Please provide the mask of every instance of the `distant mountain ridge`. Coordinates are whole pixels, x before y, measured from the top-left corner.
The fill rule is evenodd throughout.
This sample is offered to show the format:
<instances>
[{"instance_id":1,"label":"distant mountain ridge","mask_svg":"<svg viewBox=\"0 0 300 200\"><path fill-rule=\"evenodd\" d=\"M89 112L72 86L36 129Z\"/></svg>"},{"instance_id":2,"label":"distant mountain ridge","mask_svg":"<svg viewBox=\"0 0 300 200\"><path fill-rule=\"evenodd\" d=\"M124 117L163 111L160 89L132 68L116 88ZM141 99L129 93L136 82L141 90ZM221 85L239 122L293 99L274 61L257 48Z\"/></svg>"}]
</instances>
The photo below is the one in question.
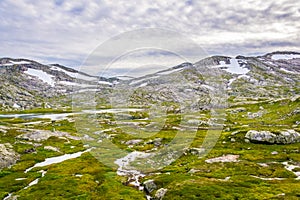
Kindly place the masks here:
<instances>
[{"instance_id":1,"label":"distant mountain ridge","mask_svg":"<svg viewBox=\"0 0 300 200\"><path fill-rule=\"evenodd\" d=\"M236 99L247 98L279 98L283 96L291 96L299 95L300 53L287 51L278 51L261 56L253 57L238 56L234 58L226 56L212 56L199 61L195 63L183 63L165 70L137 78L123 76L111 78L93 76L58 64L44 65L33 60L23 59L0 58L0 79L1 83L0 90L0 109L5 110L13 110L28 109L38 107L52 107L50 99L61 97L70 97L74 91L79 92L94 91L100 98L108 100L112 88L124 88L129 91L134 90L134 94L131 97L131 104L142 104L157 101L175 100L174 93L176 93L176 98L183 99L195 98L196 96L203 97L213 91L219 90L220 85L214 86L211 82L217 80L222 82L222 88L230 96Z\"/></svg>"}]
</instances>

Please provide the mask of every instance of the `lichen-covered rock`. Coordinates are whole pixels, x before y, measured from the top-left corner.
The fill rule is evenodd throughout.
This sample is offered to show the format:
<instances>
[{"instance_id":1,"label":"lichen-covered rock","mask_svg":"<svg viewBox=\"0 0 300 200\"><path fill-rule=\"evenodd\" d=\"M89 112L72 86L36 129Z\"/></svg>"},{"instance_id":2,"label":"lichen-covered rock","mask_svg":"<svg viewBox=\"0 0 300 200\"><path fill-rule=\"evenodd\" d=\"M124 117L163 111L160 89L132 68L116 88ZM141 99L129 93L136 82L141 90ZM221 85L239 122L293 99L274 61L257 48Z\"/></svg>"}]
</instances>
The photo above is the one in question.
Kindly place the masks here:
<instances>
[{"instance_id":1,"label":"lichen-covered rock","mask_svg":"<svg viewBox=\"0 0 300 200\"><path fill-rule=\"evenodd\" d=\"M203 148L191 148L187 151L193 155L198 155L199 156L203 155L204 152L205 154L205 149Z\"/></svg>"},{"instance_id":2,"label":"lichen-covered rock","mask_svg":"<svg viewBox=\"0 0 300 200\"><path fill-rule=\"evenodd\" d=\"M205 160L206 163L210 163L223 162L221 163L228 162L239 162L238 158L241 156L237 155L227 154L229 155L224 155L220 157L213 158Z\"/></svg>"},{"instance_id":3,"label":"lichen-covered rock","mask_svg":"<svg viewBox=\"0 0 300 200\"><path fill-rule=\"evenodd\" d=\"M130 145L135 145L143 141L144 140L138 139L133 139L135 140L130 140L125 143L125 144Z\"/></svg>"},{"instance_id":4,"label":"lichen-covered rock","mask_svg":"<svg viewBox=\"0 0 300 200\"><path fill-rule=\"evenodd\" d=\"M145 192L147 193L151 193L153 191L157 189L157 187L155 183L154 184L154 180L148 180L143 183Z\"/></svg>"},{"instance_id":5,"label":"lichen-covered rock","mask_svg":"<svg viewBox=\"0 0 300 200\"><path fill-rule=\"evenodd\" d=\"M269 131L259 131L251 130L246 133L245 138L250 140L252 142L256 142L274 144L288 144L300 142L300 134L297 132L293 130L288 130L280 131L280 132L276 134Z\"/></svg>"},{"instance_id":6,"label":"lichen-covered rock","mask_svg":"<svg viewBox=\"0 0 300 200\"><path fill-rule=\"evenodd\" d=\"M19 158L19 155L14 151L12 145L8 143L4 143L6 144L0 144L0 169L14 165Z\"/></svg>"},{"instance_id":7,"label":"lichen-covered rock","mask_svg":"<svg viewBox=\"0 0 300 200\"><path fill-rule=\"evenodd\" d=\"M263 142L270 143L275 143L276 138L277 136L269 131L259 131L251 130L246 133L245 138L249 139L251 141Z\"/></svg>"},{"instance_id":8,"label":"lichen-covered rock","mask_svg":"<svg viewBox=\"0 0 300 200\"><path fill-rule=\"evenodd\" d=\"M21 135L17 136L18 139L29 140L35 141L38 142L44 141L53 136L58 137L66 137L75 140L79 140L82 138L74 136L73 136L68 133L65 132L55 131L54 132L46 130L29 130L29 132Z\"/></svg>"},{"instance_id":9,"label":"lichen-covered rock","mask_svg":"<svg viewBox=\"0 0 300 200\"><path fill-rule=\"evenodd\" d=\"M293 130L284 130L286 131L281 131L279 135L277 137L277 143L289 144L294 143L300 142L300 134L297 132Z\"/></svg>"},{"instance_id":10,"label":"lichen-covered rock","mask_svg":"<svg viewBox=\"0 0 300 200\"><path fill-rule=\"evenodd\" d=\"M162 200L165 195L167 191L168 190L164 188L160 188L160 189L156 191L155 195L155 199L160 200Z\"/></svg>"},{"instance_id":11,"label":"lichen-covered rock","mask_svg":"<svg viewBox=\"0 0 300 200\"><path fill-rule=\"evenodd\" d=\"M60 152L60 151L57 147L49 146L44 146L44 149L47 150L51 151Z\"/></svg>"}]
</instances>

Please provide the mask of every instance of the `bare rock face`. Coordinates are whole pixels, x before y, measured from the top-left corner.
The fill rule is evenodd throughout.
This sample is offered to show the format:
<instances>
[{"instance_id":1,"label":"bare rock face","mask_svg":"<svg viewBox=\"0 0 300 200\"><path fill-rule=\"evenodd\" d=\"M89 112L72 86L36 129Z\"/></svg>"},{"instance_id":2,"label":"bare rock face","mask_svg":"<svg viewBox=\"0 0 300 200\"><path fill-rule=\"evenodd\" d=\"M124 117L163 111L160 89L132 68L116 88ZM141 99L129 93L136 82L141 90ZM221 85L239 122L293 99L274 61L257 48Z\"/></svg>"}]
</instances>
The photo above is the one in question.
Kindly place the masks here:
<instances>
[{"instance_id":1,"label":"bare rock face","mask_svg":"<svg viewBox=\"0 0 300 200\"><path fill-rule=\"evenodd\" d=\"M17 139L28 140L30 140L38 142L44 141L53 136L58 137L64 137L69 138L75 140L79 140L82 138L74 136L73 136L68 133L64 132L56 131L54 132L46 130L32 130L27 133L17 136Z\"/></svg>"},{"instance_id":2,"label":"bare rock face","mask_svg":"<svg viewBox=\"0 0 300 200\"><path fill-rule=\"evenodd\" d=\"M12 145L8 143L4 143L6 144L0 144L0 169L14 165L19 158L19 155L14 151Z\"/></svg>"},{"instance_id":3,"label":"bare rock face","mask_svg":"<svg viewBox=\"0 0 300 200\"><path fill-rule=\"evenodd\" d=\"M273 133L269 131L259 131L251 130L246 133L245 138L251 141L252 142L266 143L271 144L287 144L296 143L300 142L300 134L297 132L293 130L287 130L281 131L278 133Z\"/></svg>"},{"instance_id":4,"label":"bare rock face","mask_svg":"<svg viewBox=\"0 0 300 200\"><path fill-rule=\"evenodd\" d=\"M205 160L206 163L214 163L223 162L221 163L228 162L239 162L238 158L241 156L237 155L227 154L229 155L224 155L220 157L213 158Z\"/></svg>"}]
</instances>

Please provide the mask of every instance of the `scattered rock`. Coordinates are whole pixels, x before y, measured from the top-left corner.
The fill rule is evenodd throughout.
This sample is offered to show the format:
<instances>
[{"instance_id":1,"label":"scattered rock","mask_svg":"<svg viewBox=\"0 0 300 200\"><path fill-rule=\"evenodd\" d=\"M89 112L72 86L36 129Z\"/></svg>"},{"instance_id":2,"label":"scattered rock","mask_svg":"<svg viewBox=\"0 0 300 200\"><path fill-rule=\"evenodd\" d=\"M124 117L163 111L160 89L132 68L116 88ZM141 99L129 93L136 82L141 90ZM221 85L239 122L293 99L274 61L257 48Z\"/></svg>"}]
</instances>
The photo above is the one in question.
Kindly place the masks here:
<instances>
[{"instance_id":1,"label":"scattered rock","mask_svg":"<svg viewBox=\"0 0 300 200\"><path fill-rule=\"evenodd\" d=\"M300 134L297 132L293 130L287 130L281 131L277 134L273 133L269 131L259 131L251 130L246 133L245 138L250 140L252 142L256 142L274 144L288 144L300 142Z\"/></svg>"},{"instance_id":2,"label":"scattered rock","mask_svg":"<svg viewBox=\"0 0 300 200\"><path fill-rule=\"evenodd\" d=\"M231 142L235 142L237 141L233 138L231 138Z\"/></svg>"},{"instance_id":3,"label":"scattered rock","mask_svg":"<svg viewBox=\"0 0 300 200\"><path fill-rule=\"evenodd\" d=\"M251 119L259 118L263 116L263 112L261 111L260 111L256 113L248 112L247 115L250 120Z\"/></svg>"},{"instance_id":4,"label":"scattered rock","mask_svg":"<svg viewBox=\"0 0 300 200\"><path fill-rule=\"evenodd\" d=\"M162 200L165 195L167 191L168 190L164 188L160 188L160 189L156 191L155 196L156 199L158 200Z\"/></svg>"},{"instance_id":5,"label":"scattered rock","mask_svg":"<svg viewBox=\"0 0 300 200\"><path fill-rule=\"evenodd\" d=\"M155 183L154 184L154 180L148 180L143 183L145 192L149 194L150 193L156 189L157 189L157 187Z\"/></svg>"},{"instance_id":6,"label":"scattered rock","mask_svg":"<svg viewBox=\"0 0 300 200\"><path fill-rule=\"evenodd\" d=\"M230 134L233 136L239 133L239 131L235 131Z\"/></svg>"},{"instance_id":7,"label":"scattered rock","mask_svg":"<svg viewBox=\"0 0 300 200\"><path fill-rule=\"evenodd\" d=\"M156 138L153 140L153 144L158 147L159 146L163 145L162 144L162 138Z\"/></svg>"},{"instance_id":8,"label":"scattered rock","mask_svg":"<svg viewBox=\"0 0 300 200\"><path fill-rule=\"evenodd\" d=\"M94 141L95 139L89 135L88 134L84 134L86 135L83 135L82 139L85 141Z\"/></svg>"},{"instance_id":9,"label":"scattered rock","mask_svg":"<svg viewBox=\"0 0 300 200\"><path fill-rule=\"evenodd\" d=\"M193 174L199 172L201 170L192 169L187 173Z\"/></svg>"},{"instance_id":10,"label":"scattered rock","mask_svg":"<svg viewBox=\"0 0 300 200\"><path fill-rule=\"evenodd\" d=\"M60 151L57 147L49 146L44 146L44 149L47 150L58 152L60 152Z\"/></svg>"},{"instance_id":11,"label":"scattered rock","mask_svg":"<svg viewBox=\"0 0 300 200\"><path fill-rule=\"evenodd\" d=\"M248 139L243 140L247 143L250 143L250 140Z\"/></svg>"},{"instance_id":12,"label":"scattered rock","mask_svg":"<svg viewBox=\"0 0 300 200\"><path fill-rule=\"evenodd\" d=\"M2 129L0 126L0 133L4 133L3 134L7 133L7 130L6 129Z\"/></svg>"},{"instance_id":13,"label":"scattered rock","mask_svg":"<svg viewBox=\"0 0 300 200\"><path fill-rule=\"evenodd\" d=\"M269 167L269 165L265 163L256 163L259 165L263 167Z\"/></svg>"},{"instance_id":14,"label":"scattered rock","mask_svg":"<svg viewBox=\"0 0 300 200\"><path fill-rule=\"evenodd\" d=\"M191 148L188 150L190 154L191 153L193 155L198 155L199 156L205 152L205 149L203 148Z\"/></svg>"},{"instance_id":15,"label":"scattered rock","mask_svg":"<svg viewBox=\"0 0 300 200\"><path fill-rule=\"evenodd\" d=\"M246 110L247 109L243 107L239 107L234 109L233 109L230 111L232 114L241 112L245 112Z\"/></svg>"},{"instance_id":16,"label":"scattered rock","mask_svg":"<svg viewBox=\"0 0 300 200\"><path fill-rule=\"evenodd\" d=\"M271 152L272 155L277 155L279 153L276 151Z\"/></svg>"},{"instance_id":17,"label":"scattered rock","mask_svg":"<svg viewBox=\"0 0 300 200\"><path fill-rule=\"evenodd\" d=\"M214 158L205 160L206 164L207 163L223 162L221 163L225 162L239 162L238 157L239 159L239 155L235 155L229 154L227 155L226 155L219 157Z\"/></svg>"},{"instance_id":18,"label":"scattered rock","mask_svg":"<svg viewBox=\"0 0 300 200\"><path fill-rule=\"evenodd\" d=\"M24 150L24 153L33 153L37 151L33 148L28 149Z\"/></svg>"},{"instance_id":19,"label":"scattered rock","mask_svg":"<svg viewBox=\"0 0 300 200\"><path fill-rule=\"evenodd\" d=\"M127 145L134 145L139 143L143 141L144 140L138 139L133 139L135 140L130 140L125 143Z\"/></svg>"}]
</instances>

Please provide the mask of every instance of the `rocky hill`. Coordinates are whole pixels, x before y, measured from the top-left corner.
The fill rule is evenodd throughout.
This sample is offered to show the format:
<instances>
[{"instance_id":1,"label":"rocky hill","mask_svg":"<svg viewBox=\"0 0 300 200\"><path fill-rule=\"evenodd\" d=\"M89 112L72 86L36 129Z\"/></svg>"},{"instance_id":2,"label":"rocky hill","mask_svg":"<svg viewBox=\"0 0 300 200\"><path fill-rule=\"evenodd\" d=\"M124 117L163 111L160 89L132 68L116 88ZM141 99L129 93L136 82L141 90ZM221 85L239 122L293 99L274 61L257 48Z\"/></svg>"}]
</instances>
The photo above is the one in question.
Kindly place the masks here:
<instances>
[{"instance_id":1,"label":"rocky hill","mask_svg":"<svg viewBox=\"0 0 300 200\"><path fill-rule=\"evenodd\" d=\"M238 56L234 58L223 56L212 56L195 63L183 63L174 67L138 78L129 78L125 79L119 78L106 78L88 75L79 71L56 64L52 65L45 65L31 60L4 58L0 59L0 79L1 83L0 90L0 108L3 110L20 110L38 107L45 107L62 106L56 101L54 102L49 99L61 97L60 101L71 95L74 91L81 92L89 91L96 92L100 100L110 104L109 99L112 95L124 95L123 91L127 91L127 97L129 102L134 105L147 104L155 102L167 101L172 102L183 102L192 99L191 106L203 109L207 108L209 102L216 97L232 99L236 102L246 99L269 98L278 98L291 97L299 95L300 53L294 52L273 52L263 56L253 57ZM121 103L125 99L119 98L114 98L118 100L112 103ZM115 88L115 94L110 93L112 88Z\"/></svg>"},{"instance_id":2,"label":"rocky hill","mask_svg":"<svg viewBox=\"0 0 300 200\"><path fill-rule=\"evenodd\" d=\"M98 85L107 86L111 86L111 81L104 78L100 78L83 73L73 69L56 64L50 65L45 65L31 60L23 59L2 58L0 61L0 79L1 83L0 90L0 108L4 110L21 110L39 107L51 108L50 99L56 97L65 97L70 94L75 90L80 91L88 89L96 89Z\"/></svg>"},{"instance_id":3,"label":"rocky hill","mask_svg":"<svg viewBox=\"0 0 300 200\"><path fill-rule=\"evenodd\" d=\"M266 99L273 98L277 99L294 97L299 95L300 54L295 52L274 52L263 56L251 57L238 56L234 58L223 56L214 56L207 58L195 63L185 63L166 70L138 78L125 81L116 86L121 89L131 91L131 97L130 99L132 104L147 104L153 102L167 101L174 102L183 102L189 100L195 100L192 105L205 110L212 98L227 98L232 101L236 102L254 99Z\"/></svg>"}]
</instances>

